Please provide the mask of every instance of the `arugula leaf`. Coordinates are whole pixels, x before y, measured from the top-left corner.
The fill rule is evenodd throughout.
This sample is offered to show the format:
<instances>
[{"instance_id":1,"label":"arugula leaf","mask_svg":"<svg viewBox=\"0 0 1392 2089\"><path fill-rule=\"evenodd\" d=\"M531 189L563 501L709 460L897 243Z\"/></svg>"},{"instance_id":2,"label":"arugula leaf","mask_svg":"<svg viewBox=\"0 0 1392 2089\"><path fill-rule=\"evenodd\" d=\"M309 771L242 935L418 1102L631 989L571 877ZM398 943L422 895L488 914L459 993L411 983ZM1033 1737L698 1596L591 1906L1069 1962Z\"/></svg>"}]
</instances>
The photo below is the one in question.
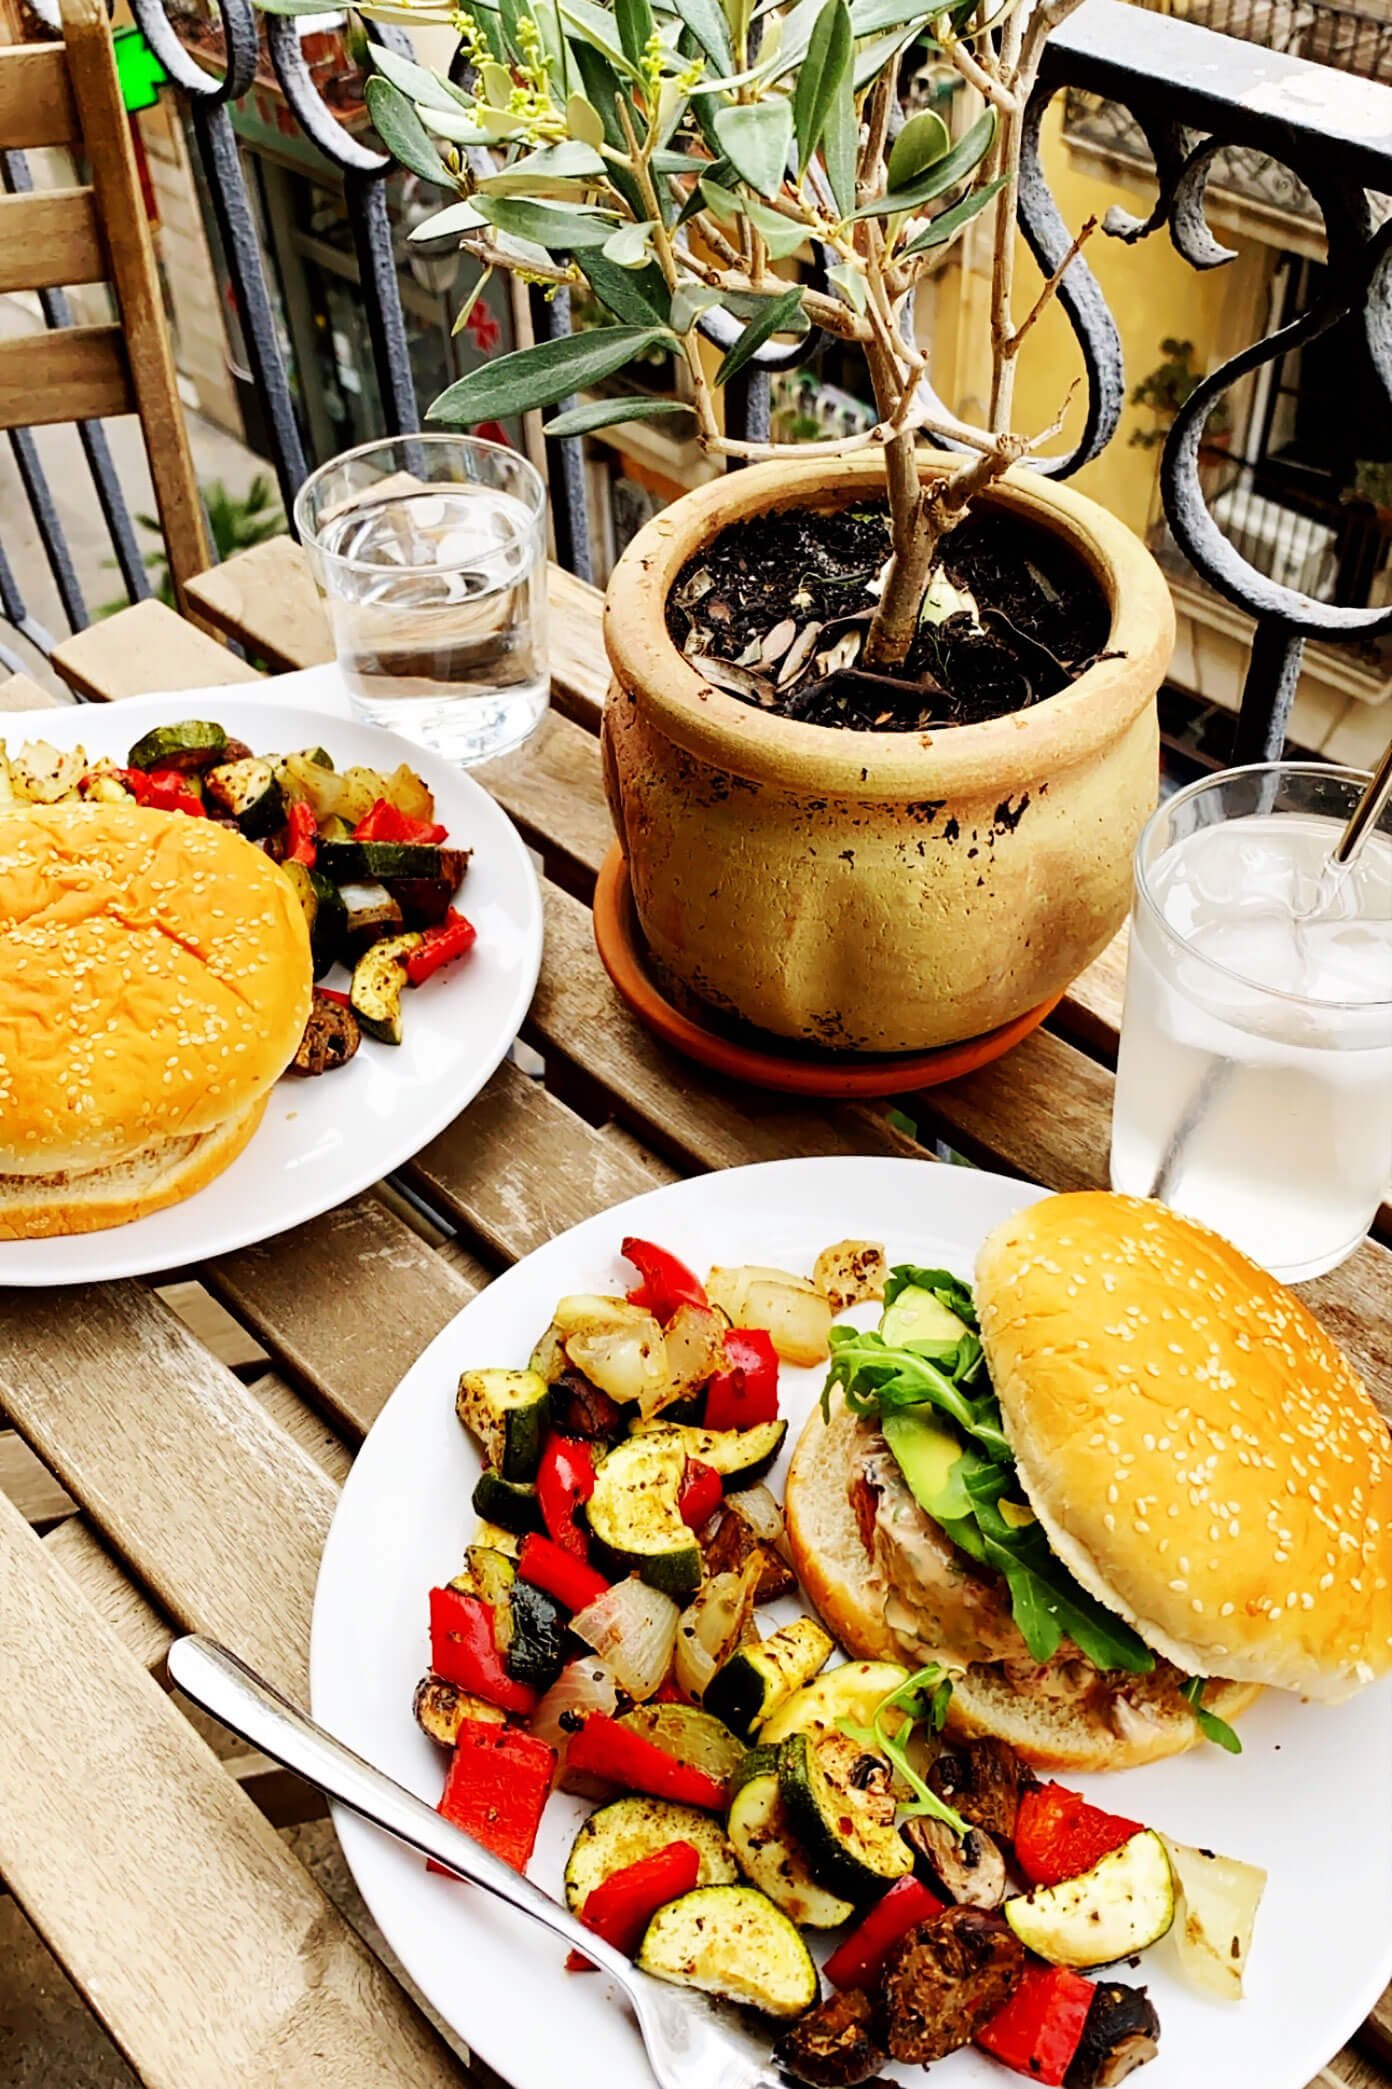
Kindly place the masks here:
<instances>
[{"instance_id":1,"label":"arugula leaf","mask_svg":"<svg viewBox=\"0 0 1392 2089\"><path fill-rule=\"evenodd\" d=\"M929 1815L946 1823L960 1839L970 1833L969 1824L925 1783L911 1763L907 1751L916 1726L925 1725L935 1734L942 1730L953 1693L953 1679L939 1664L933 1663L915 1672L880 1701L865 1727L843 1719L837 1722L838 1730L856 1742L886 1756L915 1797L899 1803L900 1818L905 1820ZM886 1716L898 1712L903 1716L894 1733L887 1731Z\"/></svg>"},{"instance_id":2,"label":"arugula leaf","mask_svg":"<svg viewBox=\"0 0 1392 2089\"><path fill-rule=\"evenodd\" d=\"M1181 1694L1191 1706L1199 1730L1207 1740L1231 1754L1238 1755L1243 1752L1241 1740L1233 1728L1217 1715L1206 1709L1202 1703L1202 1695L1207 1679L1202 1677L1192 1677L1182 1686Z\"/></svg>"},{"instance_id":3,"label":"arugula leaf","mask_svg":"<svg viewBox=\"0 0 1392 2089\"><path fill-rule=\"evenodd\" d=\"M914 1341L897 1347L886 1344L880 1333L837 1325L830 1330L831 1364L823 1394L823 1412L828 1415L831 1391L841 1385L852 1412L863 1416L928 1404L937 1407L996 1459L1011 1463L1012 1455L993 1392L972 1394L952 1374L974 1372L980 1356L980 1341L972 1333L953 1343Z\"/></svg>"},{"instance_id":4,"label":"arugula leaf","mask_svg":"<svg viewBox=\"0 0 1392 2089\"><path fill-rule=\"evenodd\" d=\"M943 1269L931 1269L910 1265L896 1265L889 1273L885 1284L884 1303L887 1309L903 1291L912 1287L928 1291L975 1332L979 1332L979 1322L971 1289L965 1282Z\"/></svg>"}]
</instances>

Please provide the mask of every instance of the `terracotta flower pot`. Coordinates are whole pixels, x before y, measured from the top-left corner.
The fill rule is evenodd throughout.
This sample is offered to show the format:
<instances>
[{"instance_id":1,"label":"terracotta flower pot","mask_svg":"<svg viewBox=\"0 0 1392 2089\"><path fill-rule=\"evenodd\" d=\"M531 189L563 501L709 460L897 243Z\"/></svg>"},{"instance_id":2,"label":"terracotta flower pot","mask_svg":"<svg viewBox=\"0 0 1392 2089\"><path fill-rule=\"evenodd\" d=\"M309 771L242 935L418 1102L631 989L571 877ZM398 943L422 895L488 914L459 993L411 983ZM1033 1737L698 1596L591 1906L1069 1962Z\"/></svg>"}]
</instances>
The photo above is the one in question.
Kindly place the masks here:
<instances>
[{"instance_id":1,"label":"terracotta flower pot","mask_svg":"<svg viewBox=\"0 0 1392 2089\"><path fill-rule=\"evenodd\" d=\"M774 717L707 683L670 640L664 619L669 591L686 560L732 522L793 505L835 508L883 492L879 455L827 461L790 457L723 477L686 496L646 525L614 569L604 622L613 678L604 720L606 784L644 935L656 956L705 1001L777 1035L866 1053L919 1050L983 1033L1057 993L1097 955L1125 919L1132 847L1157 793L1158 737L1154 698L1174 644L1174 613L1162 573L1137 538L1092 501L1026 472L998 485L989 502L1066 537L1102 586L1113 614L1107 654L1062 693L1002 720L926 733L853 732Z\"/></svg>"}]
</instances>

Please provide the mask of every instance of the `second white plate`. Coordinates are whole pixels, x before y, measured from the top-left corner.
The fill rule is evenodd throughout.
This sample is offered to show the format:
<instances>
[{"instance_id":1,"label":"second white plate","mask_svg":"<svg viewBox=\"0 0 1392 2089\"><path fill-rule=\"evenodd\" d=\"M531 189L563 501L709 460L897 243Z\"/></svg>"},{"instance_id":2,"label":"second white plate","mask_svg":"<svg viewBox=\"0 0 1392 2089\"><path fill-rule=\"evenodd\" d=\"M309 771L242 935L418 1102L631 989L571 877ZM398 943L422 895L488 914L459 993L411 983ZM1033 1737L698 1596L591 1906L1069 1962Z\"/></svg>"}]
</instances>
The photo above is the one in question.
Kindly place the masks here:
<instances>
[{"instance_id":1,"label":"second white plate","mask_svg":"<svg viewBox=\"0 0 1392 2089\"><path fill-rule=\"evenodd\" d=\"M454 1417L454 1390L462 1368L523 1363L563 1293L622 1290L632 1278L618 1250L628 1232L661 1242L702 1273L712 1263L760 1262L807 1273L821 1248L845 1236L882 1240L891 1260L947 1267L968 1278L986 1231L1041 1192L999 1176L911 1161L828 1157L735 1170L663 1187L573 1228L492 1283L430 1346L388 1402L352 1468L327 1542L316 1595L310 1672L314 1715L357 1751L435 1804L446 1761L413 1723L412 1690L428 1666L427 1589L456 1573L475 1521L469 1502L480 1458ZM1370 2010L1392 1972L1392 1809L1387 1804L1392 1745L1392 1690L1383 1685L1333 1709L1270 1693L1242 1723L1244 1754L1236 1760L1211 1747L1125 1775L1071 1781L1097 1800L1190 1842L1262 1864L1270 1874L1242 2005L1211 2004L1183 1985L1160 1946L1118 1977L1147 1984L1163 2021L1161 2056L1137 2077L1138 2089L1304 2089ZM340 1810L338 1831L358 1884L393 1950L438 2011L516 2089L643 2089L652 2081L633 2024L606 1980L563 1971L563 1946L480 1893L427 1873L419 1858ZM548 1806L530 1875L555 1896L584 1802L557 1795ZM934 2089L1006 2089L1012 2077L980 2054L964 2051L933 2069ZM818 1394L823 1373L784 1368L780 1378L791 1443ZM769 1482L781 1500L786 1455ZM891 2069L894 2078L919 2084L921 2070Z\"/></svg>"},{"instance_id":2,"label":"second white plate","mask_svg":"<svg viewBox=\"0 0 1392 2089\"><path fill-rule=\"evenodd\" d=\"M0 1285L39 1286L98 1281L172 1270L264 1240L342 1203L405 1162L448 1125L476 1095L514 1040L535 988L542 948L542 916L537 878L524 843L495 800L465 772L387 732L344 716L221 688L90 706L0 716L0 737L14 747L39 739L124 761L132 743L153 725L197 717L213 719L262 754L324 743L340 769L356 763L389 772L405 760L426 780L452 842L475 851L458 902L479 933L470 956L409 997L403 1045L391 1048L366 1039L348 1066L314 1079L282 1078L253 1140L227 1171L185 1203L122 1227L50 1240L0 1242Z\"/></svg>"}]
</instances>

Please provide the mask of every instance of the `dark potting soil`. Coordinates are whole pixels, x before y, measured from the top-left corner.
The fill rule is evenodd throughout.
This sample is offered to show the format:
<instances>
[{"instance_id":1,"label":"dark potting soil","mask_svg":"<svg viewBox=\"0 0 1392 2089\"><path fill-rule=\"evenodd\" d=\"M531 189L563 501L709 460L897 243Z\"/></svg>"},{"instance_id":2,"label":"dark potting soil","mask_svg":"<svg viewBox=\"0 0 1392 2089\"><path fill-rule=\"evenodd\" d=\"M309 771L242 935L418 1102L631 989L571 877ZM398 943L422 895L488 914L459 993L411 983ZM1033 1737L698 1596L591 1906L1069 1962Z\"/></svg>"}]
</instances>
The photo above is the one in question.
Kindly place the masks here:
<instances>
[{"instance_id":1,"label":"dark potting soil","mask_svg":"<svg viewBox=\"0 0 1392 2089\"><path fill-rule=\"evenodd\" d=\"M976 614L939 588L941 621L923 620L904 669L893 676L861 669L858 658L877 598L870 590L890 554L888 511L881 504L829 512L795 508L732 525L686 564L668 598L667 623L672 639L709 679L750 703L792 719L855 730L917 731L999 718L1060 692L1104 652L1111 624L1107 603L1092 575L1062 540L1017 518L986 512L968 517L946 540L941 565L950 587L974 597Z\"/></svg>"}]
</instances>

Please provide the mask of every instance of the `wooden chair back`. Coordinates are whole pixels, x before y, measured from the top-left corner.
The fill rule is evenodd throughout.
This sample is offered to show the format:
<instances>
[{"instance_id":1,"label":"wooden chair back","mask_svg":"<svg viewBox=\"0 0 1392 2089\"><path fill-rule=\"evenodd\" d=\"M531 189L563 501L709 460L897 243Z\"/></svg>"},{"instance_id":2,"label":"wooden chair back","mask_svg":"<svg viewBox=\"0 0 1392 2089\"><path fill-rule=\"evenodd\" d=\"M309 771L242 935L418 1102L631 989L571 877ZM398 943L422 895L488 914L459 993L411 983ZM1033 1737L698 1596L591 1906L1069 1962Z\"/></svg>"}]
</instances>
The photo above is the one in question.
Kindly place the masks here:
<instances>
[{"instance_id":1,"label":"wooden chair back","mask_svg":"<svg viewBox=\"0 0 1392 2089\"><path fill-rule=\"evenodd\" d=\"M0 430L136 413L141 420L158 515L181 608L185 583L212 563L164 315L151 235L117 74L110 27L102 0L61 0L62 41L0 47L0 152L67 146L89 174L85 185L0 196L0 293L54 289L104 282L113 290L119 322L65 327L0 341Z\"/></svg>"}]
</instances>

